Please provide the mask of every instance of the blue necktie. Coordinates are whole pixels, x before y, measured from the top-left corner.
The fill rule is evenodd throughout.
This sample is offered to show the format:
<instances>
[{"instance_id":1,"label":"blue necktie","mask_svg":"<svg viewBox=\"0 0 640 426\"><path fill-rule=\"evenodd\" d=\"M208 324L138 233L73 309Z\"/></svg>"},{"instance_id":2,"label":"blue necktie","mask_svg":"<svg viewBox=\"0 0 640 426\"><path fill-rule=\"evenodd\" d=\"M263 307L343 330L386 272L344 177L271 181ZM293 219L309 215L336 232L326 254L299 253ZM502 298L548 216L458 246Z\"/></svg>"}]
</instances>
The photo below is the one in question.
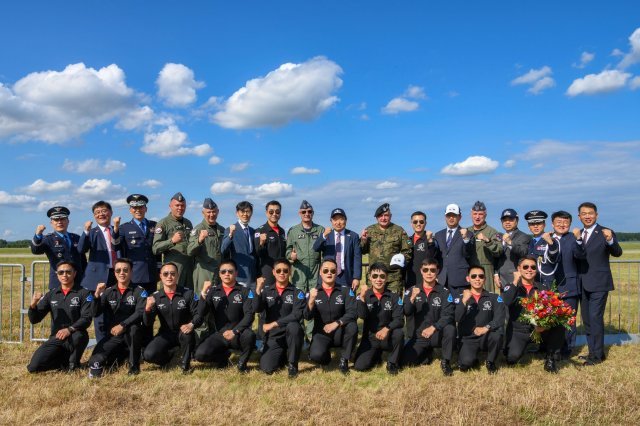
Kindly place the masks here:
<instances>
[{"instance_id":1,"label":"blue necktie","mask_svg":"<svg viewBox=\"0 0 640 426\"><path fill-rule=\"evenodd\" d=\"M147 236L146 235L146 224L144 220L140 222L140 228L142 229L143 233L143 235Z\"/></svg>"},{"instance_id":2,"label":"blue necktie","mask_svg":"<svg viewBox=\"0 0 640 426\"><path fill-rule=\"evenodd\" d=\"M446 244L447 248L450 248L451 242L452 240L453 230L448 230L448 235L446 240Z\"/></svg>"},{"instance_id":3,"label":"blue necktie","mask_svg":"<svg viewBox=\"0 0 640 426\"><path fill-rule=\"evenodd\" d=\"M64 234L65 243L66 243L68 249L71 249L71 242L70 238L68 234Z\"/></svg>"}]
</instances>

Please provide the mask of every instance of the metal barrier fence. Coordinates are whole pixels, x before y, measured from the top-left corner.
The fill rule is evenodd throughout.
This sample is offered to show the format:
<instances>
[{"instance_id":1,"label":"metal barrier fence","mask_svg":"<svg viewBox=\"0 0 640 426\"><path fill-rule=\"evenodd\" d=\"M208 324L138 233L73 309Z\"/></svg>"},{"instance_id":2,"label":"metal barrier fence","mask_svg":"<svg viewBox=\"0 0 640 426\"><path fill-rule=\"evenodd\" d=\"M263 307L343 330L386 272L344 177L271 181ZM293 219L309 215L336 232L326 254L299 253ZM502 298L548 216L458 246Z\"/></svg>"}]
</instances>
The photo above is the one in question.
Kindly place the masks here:
<instances>
[{"instance_id":1,"label":"metal barrier fence","mask_svg":"<svg viewBox=\"0 0 640 426\"><path fill-rule=\"evenodd\" d=\"M0 264L0 343L22 343L26 338L25 322L31 298L36 290L40 291L44 294L48 290L49 266L48 261L33 261L30 267L30 276L26 275L25 266L21 264ZM614 335L629 334L640 334L640 260L611 260L611 267L616 289L610 293L605 314L605 323L606 333ZM50 333L50 315L37 325L29 325L28 340L33 341L43 341L47 339ZM578 324L580 333L580 315L578 315Z\"/></svg>"}]
</instances>

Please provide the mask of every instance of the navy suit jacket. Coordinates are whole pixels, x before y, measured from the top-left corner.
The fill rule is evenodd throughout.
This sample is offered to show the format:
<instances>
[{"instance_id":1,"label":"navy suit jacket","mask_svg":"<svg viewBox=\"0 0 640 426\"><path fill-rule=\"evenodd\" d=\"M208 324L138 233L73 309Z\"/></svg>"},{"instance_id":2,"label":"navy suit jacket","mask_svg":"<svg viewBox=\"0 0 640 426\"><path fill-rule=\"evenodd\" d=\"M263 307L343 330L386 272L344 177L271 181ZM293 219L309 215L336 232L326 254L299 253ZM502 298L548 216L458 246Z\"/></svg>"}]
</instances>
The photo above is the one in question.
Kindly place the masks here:
<instances>
[{"instance_id":1,"label":"navy suit jacket","mask_svg":"<svg viewBox=\"0 0 640 426\"><path fill-rule=\"evenodd\" d=\"M258 267L258 260L255 245L251 247L239 222L235 222L236 228L231 239L229 236L229 228L225 229L221 246L221 250L223 257L232 259L236 262L238 269L237 281L244 284L250 284L256 282L257 277L261 276ZM249 226L249 239L253 240L255 236L255 229Z\"/></svg>"},{"instance_id":2,"label":"navy suit jacket","mask_svg":"<svg viewBox=\"0 0 640 426\"><path fill-rule=\"evenodd\" d=\"M158 265L161 264L161 255L153 255L152 248L156 222L147 220L147 228L145 234L133 219L129 222L124 223L119 227L120 244L118 249L123 257L130 259L133 263L133 268L131 282L135 284L157 283L158 279Z\"/></svg>"},{"instance_id":3,"label":"navy suit jacket","mask_svg":"<svg viewBox=\"0 0 640 426\"><path fill-rule=\"evenodd\" d=\"M578 264L578 273L581 289L591 292L602 292L614 290L614 285L609 260L610 256L620 257L623 251L617 240L617 238L613 232L613 244L609 245L606 241L602 231L603 227L596 223L595 228L591 234L587 242L582 244L584 249L583 257ZM583 233L584 229L580 231Z\"/></svg>"},{"instance_id":4,"label":"navy suit jacket","mask_svg":"<svg viewBox=\"0 0 640 426\"><path fill-rule=\"evenodd\" d=\"M469 285L466 279L470 259L475 250L475 239L472 232L468 232L469 242L465 244L460 232L461 227L459 225L457 229L453 234L452 240L449 248L447 248L446 241L448 228L439 231L435 234L434 238L440 249L441 257L441 270L438 277L438 283L448 288L457 287L463 287Z\"/></svg>"},{"instance_id":5,"label":"navy suit jacket","mask_svg":"<svg viewBox=\"0 0 640 426\"><path fill-rule=\"evenodd\" d=\"M95 290L98 283L108 283L110 259L109 252L107 246L108 242L106 241L100 228L97 226L89 230L89 233L83 232L79 239L78 250L81 254L89 252L88 262L82 282L83 287L90 290ZM113 250L116 250L120 242L118 237L113 231L111 227L112 238L114 239Z\"/></svg>"},{"instance_id":6,"label":"navy suit jacket","mask_svg":"<svg viewBox=\"0 0 640 426\"><path fill-rule=\"evenodd\" d=\"M580 291L578 283L578 259L584 257L584 250L583 246L576 243L575 236L570 232L560 237L560 255L558 259L558 265L554 277L557 287L557 291L561 293L567 293L562 297L576 297L580 295Z\"/></svg>"},{"instance_id":7,"label":"navy suit jacket","mask_svg":"<svg viewBox=\"0 0 640 426\"><path fill-rule=\"evenodd\" d=\"M360 246L360 239L358 234L345 228L344 230L345 241L344 254L344 266L342 274L336 278L336 283L350 287L353 279L362 279L362 258ZM323 233L319 235L313 246L314 251L321 253L322 260L326 257L333 258L335 261L336 256L335 241L335 232L331 231L325 240ZM318 282L321 282L319 277Z\"/></svg>"}]
</instances>

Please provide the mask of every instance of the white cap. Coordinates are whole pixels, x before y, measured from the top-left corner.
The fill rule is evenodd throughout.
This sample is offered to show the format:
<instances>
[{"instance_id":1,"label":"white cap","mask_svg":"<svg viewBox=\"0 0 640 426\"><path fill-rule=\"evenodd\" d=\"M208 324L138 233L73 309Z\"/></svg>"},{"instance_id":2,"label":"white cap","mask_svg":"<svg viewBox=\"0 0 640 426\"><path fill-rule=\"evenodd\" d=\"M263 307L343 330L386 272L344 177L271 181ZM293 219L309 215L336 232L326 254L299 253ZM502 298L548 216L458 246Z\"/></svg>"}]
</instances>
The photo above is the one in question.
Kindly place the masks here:
<instances>
[{"instance_id":1,"label":"white cap","mask_svg":"<svg viewBox=\"0 0 640 426\"><path fill-rule=\"evenodd\" d=\"M458 205L456 204L450 204L446 206L445 214L452 213L458 215L460 214L460 209Z\"/></svg>"},{"instance_id":2,"label":"white cap","mask_svg":"<svg viewBox=\"0 0 640 426\"><path fill-rule=\"evenodd\" d=\"M405 258L403 254L399 253L398 253L391 258L390 262L390 266L397 266L401 268L403 268L405 264Z\"/></svg>"}]
</instances>

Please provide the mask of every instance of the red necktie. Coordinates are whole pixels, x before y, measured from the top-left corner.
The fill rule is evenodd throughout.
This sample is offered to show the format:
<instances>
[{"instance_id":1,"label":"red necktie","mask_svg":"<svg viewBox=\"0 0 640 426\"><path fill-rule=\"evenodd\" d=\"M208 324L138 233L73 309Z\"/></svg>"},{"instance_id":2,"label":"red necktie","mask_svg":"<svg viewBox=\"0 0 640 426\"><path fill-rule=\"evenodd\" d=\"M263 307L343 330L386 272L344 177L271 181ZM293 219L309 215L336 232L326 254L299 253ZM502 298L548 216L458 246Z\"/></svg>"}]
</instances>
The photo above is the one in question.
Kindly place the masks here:
<instances>
[{"instance_id":1,"label":"red necktie","mask_svg":"<svg viewBox=\"0 0 640 426\"><path fill-rule=\"evenodd\" d=\"M112 249L111 244L112 237L111 236L110 227L105 227L108 238L107 244L108 250L110 254L111 263L110 267L114 267L117 259L115 251Z\"/></svg>"}]
</instances>

